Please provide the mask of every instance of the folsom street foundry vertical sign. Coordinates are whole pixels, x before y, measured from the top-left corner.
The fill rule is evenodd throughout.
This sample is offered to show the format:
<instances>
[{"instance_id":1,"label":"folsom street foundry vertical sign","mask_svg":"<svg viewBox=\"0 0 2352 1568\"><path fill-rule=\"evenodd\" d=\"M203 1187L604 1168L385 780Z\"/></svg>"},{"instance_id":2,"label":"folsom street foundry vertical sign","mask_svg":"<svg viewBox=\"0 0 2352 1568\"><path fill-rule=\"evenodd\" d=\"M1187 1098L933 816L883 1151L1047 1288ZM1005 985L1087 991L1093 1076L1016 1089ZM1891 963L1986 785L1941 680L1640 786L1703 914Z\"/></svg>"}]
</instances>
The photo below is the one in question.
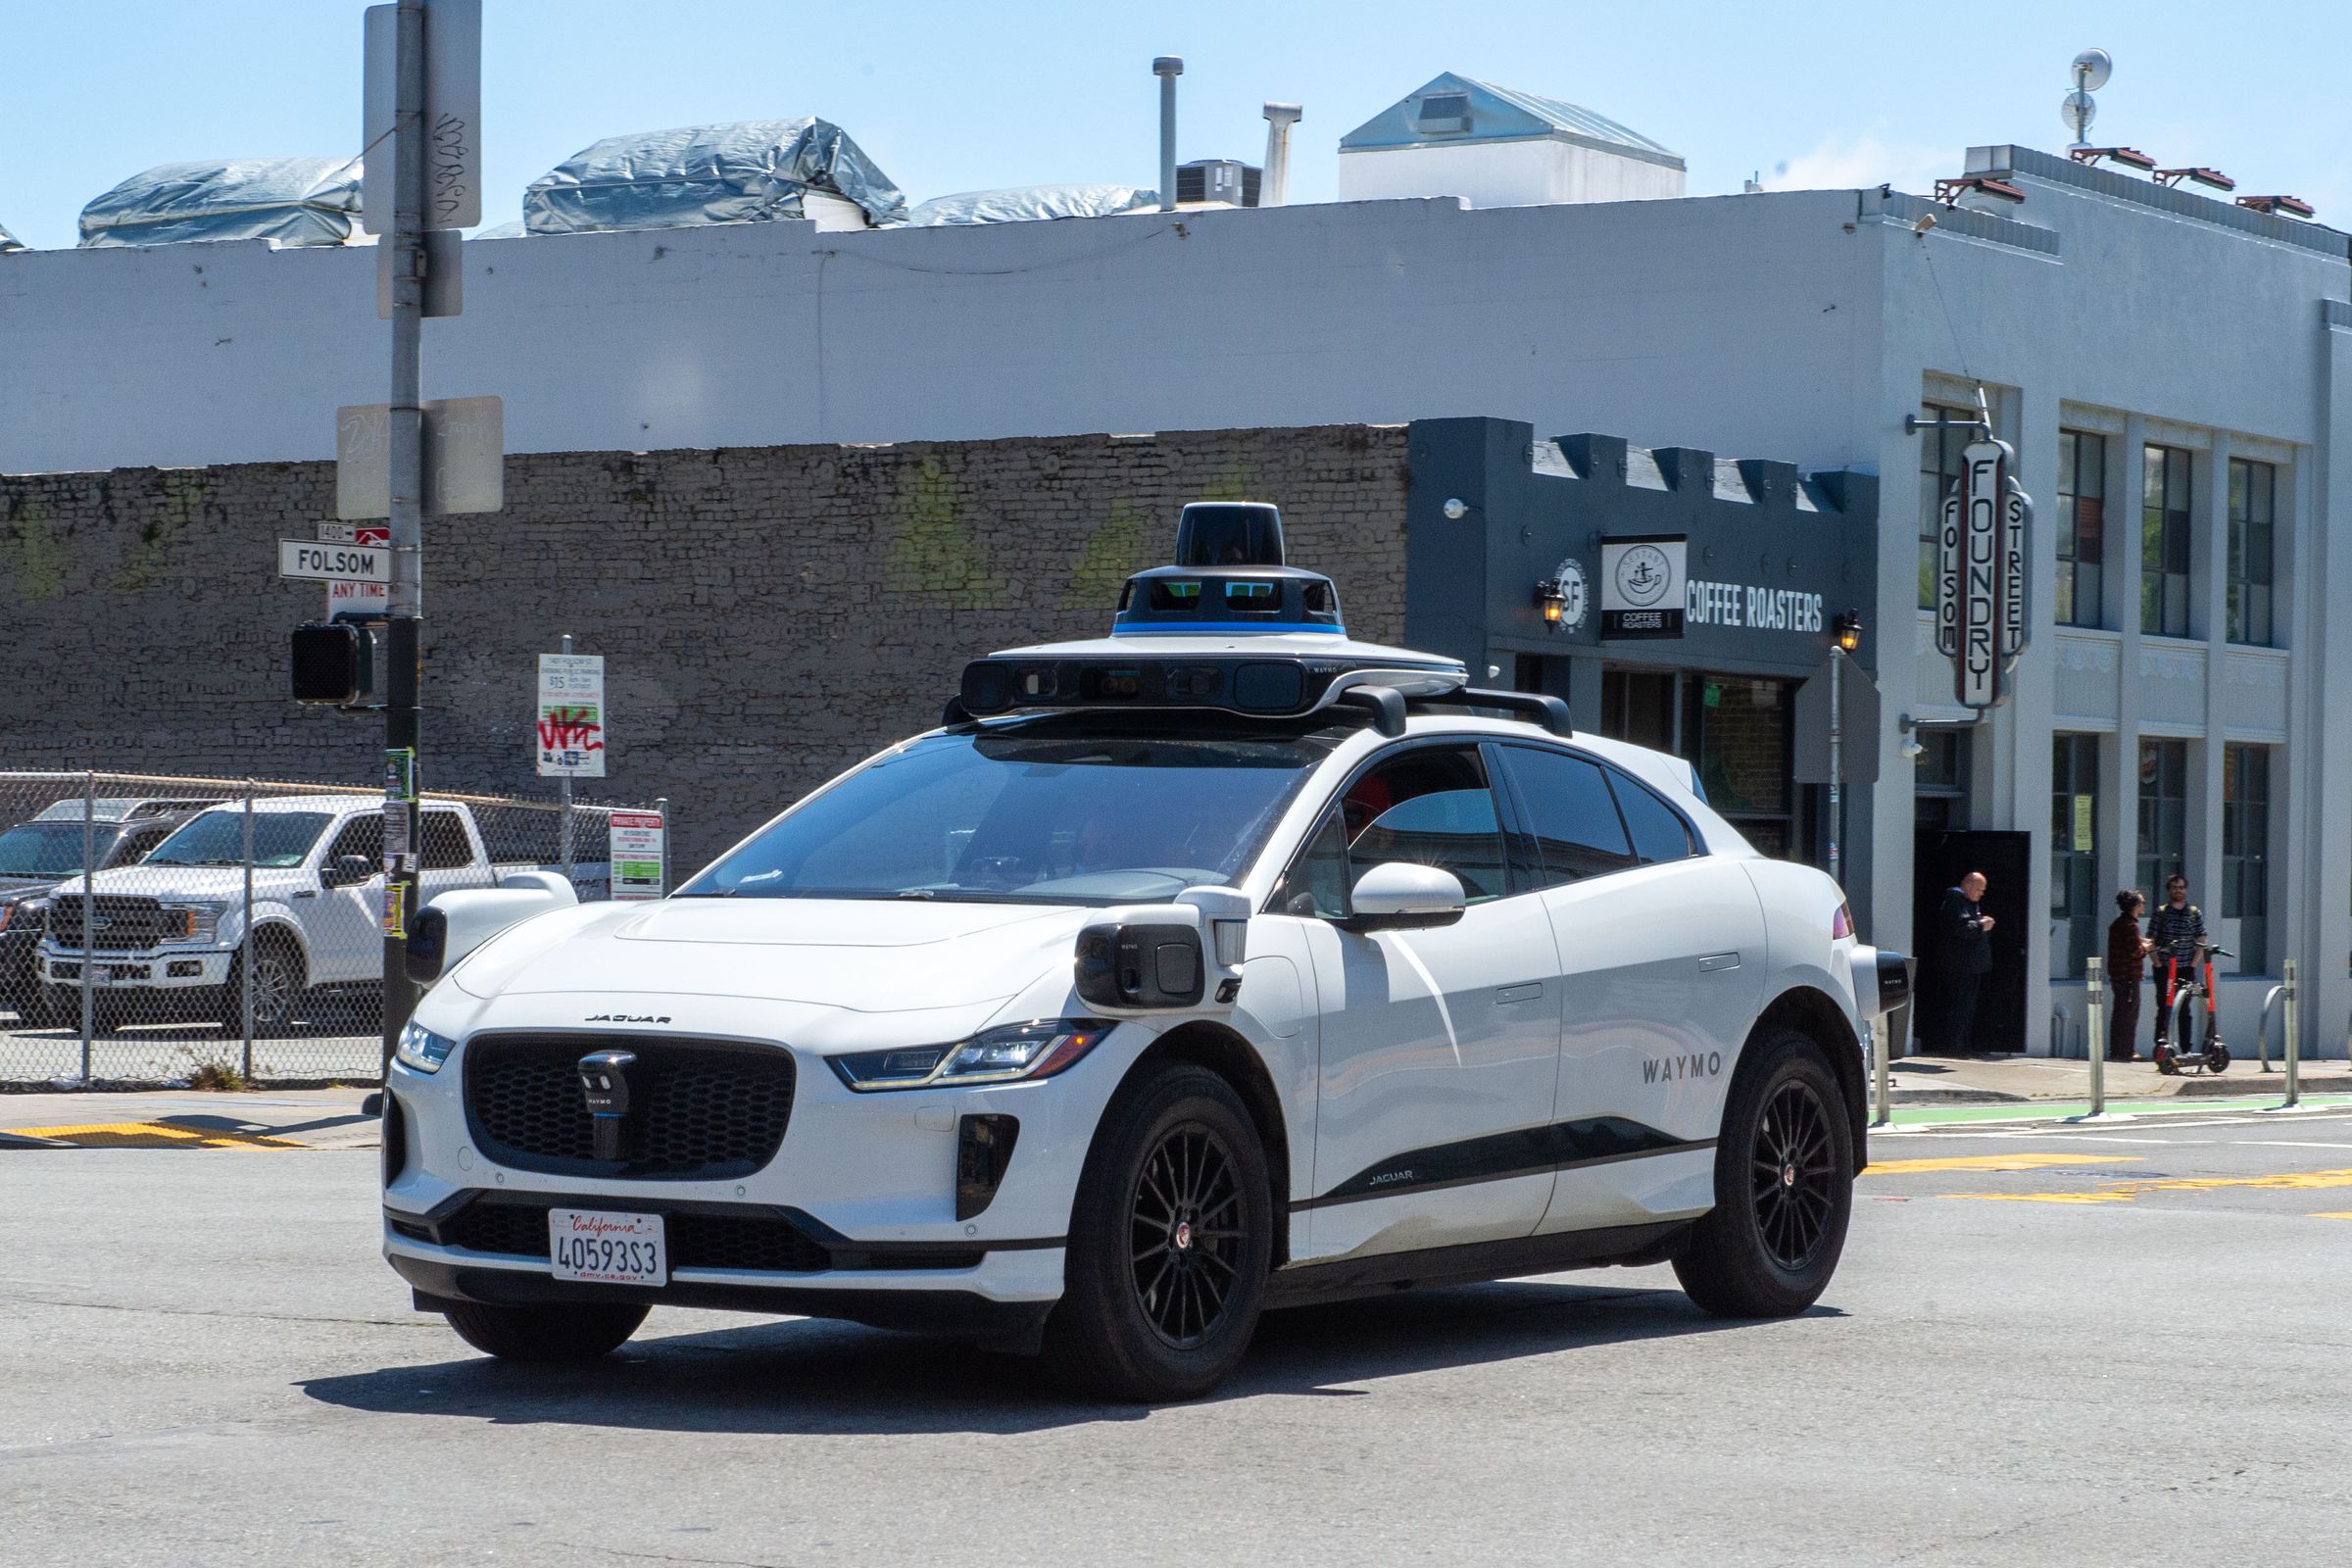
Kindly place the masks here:
<instances>
[{"instance_id":1,"label":"folsom street foundry vertical sign","mask_svg":"<svg viewBox=\"0 0 2352 1568\"><path fill-rule=\"evenodd\" d=\"M1965 448L1962 470L1941 507L1935 621L1937 649L1954 661L1956 701L1981 711L2007 700L2005 676L2026 645L2026 533L2033 506L2011 471L2015 456L2007 444L1984 437Z\"/></svg>"}]
</instances>

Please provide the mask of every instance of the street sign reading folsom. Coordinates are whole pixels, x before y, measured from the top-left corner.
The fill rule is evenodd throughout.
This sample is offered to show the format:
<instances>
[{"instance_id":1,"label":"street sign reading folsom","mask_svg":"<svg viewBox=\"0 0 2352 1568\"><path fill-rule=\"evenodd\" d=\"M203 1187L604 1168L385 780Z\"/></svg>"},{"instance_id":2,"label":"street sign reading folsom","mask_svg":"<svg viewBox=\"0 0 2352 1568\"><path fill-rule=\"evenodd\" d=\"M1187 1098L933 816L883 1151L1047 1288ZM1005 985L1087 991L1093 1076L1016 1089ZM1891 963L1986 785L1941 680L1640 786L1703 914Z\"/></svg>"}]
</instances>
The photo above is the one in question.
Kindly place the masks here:
<instances>
[{"instance_id":1,"label":"street sign reading folsom","mask_svg":"<svg viewBox=\"0 0 2352 1568\"><path fill-rule=\"evenodd\" d=\"M1982 710L2006 701L2004 675L2023 650L2026 639L2025 535L2032 514L2031 502L2012 474L2013 454L2006 443L1983 438L1965 448L1962 470L1942 506L1937 542L1937 585L1935 621L1937 649L1954 661L1956 701Z\"/></svg>"},{"instance_id":2,"label":"street sign reading folsom","mask_svg":"<svg viewBox=\"0 0 2352 1568\"><path fill-rule=\"evenodd\" d=\"M301 540L279 540L278 545L278 576L288 578L377 583L391 581L392 551L385 547L372 547Z\"/></svg>"}]
</instances>

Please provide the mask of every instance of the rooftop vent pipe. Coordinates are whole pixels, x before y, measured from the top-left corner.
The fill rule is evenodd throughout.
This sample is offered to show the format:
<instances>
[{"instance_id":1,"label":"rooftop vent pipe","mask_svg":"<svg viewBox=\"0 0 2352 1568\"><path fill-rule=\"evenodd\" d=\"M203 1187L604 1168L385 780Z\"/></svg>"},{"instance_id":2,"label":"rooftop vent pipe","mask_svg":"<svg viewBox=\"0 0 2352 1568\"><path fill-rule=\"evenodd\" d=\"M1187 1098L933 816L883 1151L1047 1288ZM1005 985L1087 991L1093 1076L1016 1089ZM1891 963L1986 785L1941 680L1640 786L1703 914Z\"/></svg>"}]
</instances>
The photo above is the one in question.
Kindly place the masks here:
<instances>
[{"instance_id":1,"label":"rooftop vent pipe","mask_svg":"<svg viewBox=\"0 0 2352 1568\"><path fill-rule=\"evenodd\" d=\"M1176 77L1183 74L1184 64L1180 57L1165 56L1153 58L1152 71L1160 79L1159 179L1160 207L1164 213L1176 210Z\"/></svg>"},{"instance_id":2,"label":"rooftop vent pipe","mask_svg":"<svg viewBox=\"0 0 2352 1568\"><path fill-rule=\"evenodd\" d=\"M1259 207L1278 207L1287 204L1287 171L1292 127L1302 119L1302 108L1299 104L1268 101L1263 105L1263 115L1269 125L1258 203Z\"/></svg>"}]
</instances>

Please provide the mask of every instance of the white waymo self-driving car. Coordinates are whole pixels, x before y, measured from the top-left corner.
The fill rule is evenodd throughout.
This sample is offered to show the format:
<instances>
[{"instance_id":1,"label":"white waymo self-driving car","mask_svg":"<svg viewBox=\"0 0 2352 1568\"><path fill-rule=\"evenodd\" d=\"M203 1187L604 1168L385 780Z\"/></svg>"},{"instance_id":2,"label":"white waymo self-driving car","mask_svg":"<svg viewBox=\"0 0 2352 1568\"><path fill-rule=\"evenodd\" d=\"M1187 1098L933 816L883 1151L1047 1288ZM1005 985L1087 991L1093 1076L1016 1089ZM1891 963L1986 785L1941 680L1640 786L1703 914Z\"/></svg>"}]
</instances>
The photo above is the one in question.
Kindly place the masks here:
<instances>
[{"instance_id":1,"label":"white waymo self-driving car","mask_svg":"<svg viewBox=\"0 0 2352 1568\"><path fill-rule=\"evenodd\" d=\"M1865 1056L1875 1025L1905 990L1901 958L1858 944L1838 886L1813 868L1762 858L1703 803L1683 760L1572 732L1556 699L1468 688L1460 662L1349 641L1329 580L1284 564L1272 507L1188 507L1175 564L1131 579L1110 638L1002 653L971 663L943 727L880 753L763 826L663 902L566 907L511 925L463 956L462 911L421 917L411 967L435 983L403 1038L385 1096L384 1251L416 1296L481 1350L521 1359L593 1358L622 1344L657 1302L814 1315L956 1332L1051 1352L1093 1388L1140 1399L1200 1395L1235 1367L1263 1309L1430 1284L1667 1260L1705 1309L1741 1317L1796 1313L1821 1295L1839 1257L1863 1148Z\"/></svg>"}]
</instances>

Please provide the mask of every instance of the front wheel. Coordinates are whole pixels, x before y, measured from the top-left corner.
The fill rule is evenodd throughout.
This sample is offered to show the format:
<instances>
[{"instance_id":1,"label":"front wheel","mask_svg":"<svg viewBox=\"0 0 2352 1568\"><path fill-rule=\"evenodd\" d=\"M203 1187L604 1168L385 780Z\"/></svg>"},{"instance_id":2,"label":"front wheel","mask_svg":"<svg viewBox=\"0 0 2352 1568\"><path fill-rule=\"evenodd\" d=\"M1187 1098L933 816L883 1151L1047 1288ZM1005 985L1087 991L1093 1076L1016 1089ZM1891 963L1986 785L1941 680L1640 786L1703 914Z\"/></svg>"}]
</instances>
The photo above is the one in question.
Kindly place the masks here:
<instances>
[{"instance_id":1,"label":"front wheel","mask_svg":"<svg viewBox=\"0 0 2352 1568\"><path fill-rule=\"evenodd\" d=\"M556 1303L518 1305L451 1301L443 1307L452 1328L474 1348L502 1359L537 1362L586 1361L604 1357L628 1340L649 1313L646 1305L626 1302Z\"/></svg>"},{"instance_id":2,"label":"front wheel","mask_svg":"<svg viewBox=\"0 0 2352 1568\"><path fill-rule=\"evenodd\" d=\"M1704 1311L1724 1317L1780 1317L1801 1312L1819 1298L1835 1270L1850 1219L1855 1163L1851 1130L1834 1072L1818 1044L1794 1030L1778 1030L1749 1046L1756 1058L1732 1089L1717 1146L1714 1207L1695 1224L1674 1268L1685 1290Z\"/></svg>"},{"instance_id":3,"label":"front wheel","mask_svg":"<svg viewBox=\"0 0 2352 1568\"><path fill-rule=\"evenodd\" d=\"M261 1038L288 1033L294 1022L306 988L302 954L282 936L261 935L253 943L252 1031ZM219 1012L219 1022L226 1032L242 1035L245 1028L243 1002L245 954L241 952L232 958Z\"/></svg>"},{"instance_id":4,"label":"front wheel","mask_svg":"<svg viewBox=\"0 0 2352 1568\"><path fill-rule=\"evenodd\" d=\"M1273 1215L1265 1156L1248 1111L1225 1080L1200 1066L1170 1063L1124 1087L1106 1113L1087 1158L1074 1207L1063 1297L1047 1325L1047 1350L1081 1386L1118 1399L1152 1401L1192 1398L1209 1392L1236 1367L1253 1337L1270 1264Z\"/></svg>"},{"instance_id":5,"label":"front wheel","mask_svg":"<svg viewBox=\"0 0 2352 1568\"><path fill-rule=\"evenodd\" d=\"M2230 1054L2227 1048L2218 1038L2208 1043L2205 1055L2205 1067L2210 1074L2219 1074L2227 1070L2231 1060Z\"/></svg>"}]
</instances>

